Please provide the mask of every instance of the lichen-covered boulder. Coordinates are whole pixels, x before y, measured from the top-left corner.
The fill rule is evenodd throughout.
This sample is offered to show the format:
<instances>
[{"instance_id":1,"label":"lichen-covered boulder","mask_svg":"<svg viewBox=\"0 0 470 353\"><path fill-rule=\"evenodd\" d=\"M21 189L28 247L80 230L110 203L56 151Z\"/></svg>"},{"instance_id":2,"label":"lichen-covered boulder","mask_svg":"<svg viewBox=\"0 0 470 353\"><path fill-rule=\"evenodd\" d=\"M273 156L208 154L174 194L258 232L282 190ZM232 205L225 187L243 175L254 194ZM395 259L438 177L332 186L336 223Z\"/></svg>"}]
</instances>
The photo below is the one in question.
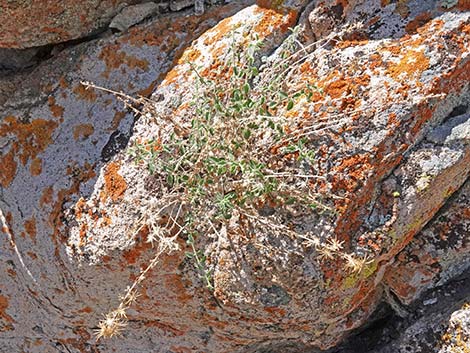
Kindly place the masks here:
<instances>
[{"instance_id":1,"label":"lichen-covered boulder","mask_svg":"<svg viewBox=\"0 0 470 353\"><path fill-rule=\"evenodd\" d=\"M0 34L0 48L27 48L62 42L87 36L106 26L122 7L139 1L85 1L81 2L71 1L63 1L59 2L51 1L23 1L16 0L3 2L0 12L0 20L2 24L2 30Z\"/></svg>"},{"instance_id":2,"label":"lichen-covered boulder","mask_svg":"<svg viewBox=\"0 0 470 353\"><path fill-rule=\"evenodd\" d=\"M0 124L0 206L3 226L0 241L0 337L6 350L32 352L59 351L94 352L282 352L335 347L354 329L365 324L376 307L393 293L406 304L417 298L422 291L464 270L468 264L468 232L453 237L451 227L466 227L467 194L459 194L451 212L434 221L429 227L442 227L442 233L423 228L470 176L469 104L470 100L470 8L468 1L286 1L242 1L211 10L201 17L170 16L130 30L127 34L84 44L64 51L52 61L43 63L27 76L17 76L18 86L0 82L2 110ZM131 149L168 131L157 119L184 123L192 107L190 95L200 81L225 79L224 60L234 47L246 54L254 37L262 42L255 60L260 75L251 83L255 88L272 79L269 63L285 60L286 49L301 48L283 85L286 92L297 87L309 87L308 99L299 94L286 104L285 117L297 123L315 157L307 172L319 177L308 181L310 193L324 196L328 212L293 210L286 218L284 232L263 232L240 228L240 218L197 242L212 273L213 291L206 289L197 268L185 254L192 246L183 235L175 240L180 250L161 255L158 264L146 273L137 298L125 313L127 326L120 337L96 341L92 333L105 313L119 306L120 298L151 262L155 252L145 224L160 188L145 165L137 163ZM315 234L314 246L291 234L294 229L299 234ZM259 214L261 222L279 211L275 207ZM87 80L114 92L105 91L82 83ZM129 100L129 96L148 96L150 100ZM143 113L134 120L135 109L143 109Z\"/></svg>"}]
</instances>

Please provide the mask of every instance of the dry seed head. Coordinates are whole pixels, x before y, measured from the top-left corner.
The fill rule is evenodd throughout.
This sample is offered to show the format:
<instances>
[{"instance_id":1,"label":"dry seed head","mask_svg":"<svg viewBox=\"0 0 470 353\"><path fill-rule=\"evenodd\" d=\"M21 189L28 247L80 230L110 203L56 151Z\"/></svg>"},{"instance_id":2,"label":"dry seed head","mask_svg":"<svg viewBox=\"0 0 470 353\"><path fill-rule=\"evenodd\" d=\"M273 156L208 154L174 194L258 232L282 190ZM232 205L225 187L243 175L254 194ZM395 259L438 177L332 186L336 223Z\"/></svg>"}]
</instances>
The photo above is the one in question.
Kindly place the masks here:
<instances>
[{"instance_id":1,"label":"dry seed head","mask_svg":"<svg viewBox=\"0 0 470 353\"><path fill-rule=\"evenodd\" d=\"M112 314L117 317L120 318L127 318L127 314L126 312L127 308L121 303L118 308Z\"/></svg>"},{"instance_id":2,"label":"dry seed head","mask_svg":"<svg viewBox=\"0 0 470 353\"><path fill-rule=\"evenodd\" d=\"M371 263L373 261L366 257L359 258L349 254L343 254L343 257L346 261L346 268L350 270L351 272L356 273L358 274L362 272L362 271L366 265Z\"/></svg>"},{"instance_id":3,"label":"dry seed head","mask_svg":"<svg viewBox=\"0 0 470 353\"><path fill-rule=\"evenodd\" d=\"M343 250L343 245L344 241L339 241L338 239L334 238L328 240L328 244L329 245L325 246L333 252L336 252L341 250L342 248Z\"/></svg>"},{"instance_id":4,"label":"dry seed head","mask_svg":"<svg viewBox=\"0 0 470 353\"><path fill-rule=\"evenodd\" d=\"M318 256L321 260L334 259L334 253L329 248L325 247L317 247L316 249L319 255Z\"/></svg>"},{"instance_id":5,"label":"dry seed head","mask_svg":"<svg viewBox=\"0 0 470 353\"><path fill-rule=\"evenodd\" d=\"M109 338L120 335L124 327L127 325L126 322L112 314L108 314L98 325L99 329L95 329L96 339L98 340L103 337L104 338Z\"/></svg>"}]
</instances>

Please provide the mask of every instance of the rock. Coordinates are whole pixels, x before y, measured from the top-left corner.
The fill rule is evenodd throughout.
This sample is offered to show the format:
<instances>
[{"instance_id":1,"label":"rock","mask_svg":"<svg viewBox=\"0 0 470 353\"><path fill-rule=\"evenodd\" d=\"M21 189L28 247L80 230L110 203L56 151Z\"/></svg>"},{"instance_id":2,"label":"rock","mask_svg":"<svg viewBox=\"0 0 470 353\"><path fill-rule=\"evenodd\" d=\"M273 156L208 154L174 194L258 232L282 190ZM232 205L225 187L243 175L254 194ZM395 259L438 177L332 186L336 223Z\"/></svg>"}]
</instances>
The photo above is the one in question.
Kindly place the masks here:
<instances>
[{"instance_id":1,"label":"rock","mask_svg":"<svg viewBox=\"0 0 470 353\"><path fill-rule=\"evenodd\" d=\"M378 328L364 330L353 336L337 350L333 350L329 353L373 353L446 352L454 345L455 352L457 342L468 342L469 336L448 320L470 301L469 250L469 215L468 210L470 191L470 184L468 180L461 189L452 196L446 204L425 227L396 258L394 263L386 275L384 283L392 288L394 296L409 313L403 317L391 314L384 325L384 318L378 317ZM468 320L462 318L459 325L464 325Z\"/></svg>"},{"instance_id":2,"label":"rock","mask_svg":"<svg viewBox=\"0 0 470 353\"><path fill-rule=\"evenodd\" d=\"M160 340L139 343L141 335L137 334L125 344L118 342L96 342L92 332L103 313L109 310L110 301L129 284L111 273L116 269L127 278L135 273L136 267L123 258L114 264L113 255L96 267L69 257L67 226L63 217L77 200L90 196L104 163L126 145L134 118L133 114L111 94L92 89L87 90L80 82L84 80L133 95L148 95L170 68L175 57L194 39L225 16L229 16L247 4L239 2L201 17L188 17L171 15L159 19L143 27L132 29L122 36L88 42L66 49L50 60L27 72L0 78L0 208L4 213L21 258L17 256L5 232L4 223L0 228L0 284L0 333L3 350L11 351L42 352L70 350L133 351L137 346L144 351L153 351ZM178 347L178 331L159 323L158 319L152 318L145 324L152 333L166 332L173 337L161 347ZM116 176L110 185L114 192L111 199L118 199L125 188ZM96 208L97 215L106 223L106 215ZM119 169L108 168L110 175L119 174ZM104 292L96 291L96 285L105 287ZM167 279L179 285L177 279L171 276ZM9 205L19 206L15 212ZM133 263L131 250L128 259ZM20 230L26 223L28 230Z\"/></svg>"},{"instance_id":3,"label":"rock","mask_svg":"<svg viewBox=\"0 0 470 353\"><path fill-rule=\"evenodd\" d=\"M154 352L254 352L323 350L339 345L354 329L364 326L383 301L399 300L394 304L408 308L417 300L438 302L424 307L436 314L447 301L436 295L421 296L468 269L468 178L470 174L470 150L468 128L470 89L470 9L466 0L443 6L440 1L325 1L318 4L295 0L277 1L240 1L208 11L201 17L175 13L134 27L119 37L111 36L64 49L51 59L9 80L0 79L2 111L0 118L0 205L3 215L0 242L0 338L5 351L45 352L49 351ZM307 92L279 110L302 128L308 150L315 152L314 162L301 167L318 177L305 184L313 195L322 195L327 211L273 206L260 207L259 218L285 216L283 232L240 226L244 216L236 216L213 233L200 235L194 244L204 255L201 266L212 270L212 292L206 288L200 270L184 253L193 250L187 234L177 239L178 251L163 255L139 286L140 298L127 310L127 326L120 337L96 341L93 335L103 314L119 306L119 298L154 258L157 240L149 241L150 230L160 228L149 219L162 191L159 179L134 157L137 146L157 137L169 138L173 124L185 127L191 114L191 96L198 83L229 81L223 59L236 48L247 57L255 40L263 40L253 58L261 74L251 83L254 90L275 79L271 65L284 58L293 59L282 88L288 92L302 86ZM81 37L97 28L96 18L109 18L117 12L117 2L93 10L94 20L62 35L44 35L41 25L12 41L10 22L0 40L2 47L26 47ZM298 24L305 29L304 48L297 58L289 28ZM327 28L315 29L319 19L311 13L332 18ZM463 331L464 314L458 313L450 325ZM405 336L424 330L425 325L410 326L403 330ZM314 234L315 247L297 235ZM72 5L64 3L63 18L69 18ZM8 6L9 17L25 10ZM428 315L426 325L435 318ZM134 117L134 109L143 111Z\"/></svg>"},{"instance_id":4,"label":"rock","mask_svg":"<svg viewBox=\"0 0 470 353\"><path fill-rule=\"evenodd\" d=\"M170 7L171 11L179 11L185 8L187 8L193 6L195 0L173 0L171 1L170 2Z\"/></svg>"},{"instance_id":5,"label":"rock","mask_svg":"<svg viewBox=\"0 0 470 353\"><path fill-rule=\"evenodd\" d=\"M465 352L470 346L470 307L468 303L461 308L461 309L454 312L451 316L449 322L449 326L447 332L443 335L442 340L442 345L438 353Z\"/></svg>"},{"instance_id":6,"label":"rock","mask_svg":"<svg viewBox=\"0 0 470 353\"><path fill-rule=\"evenodd\" d=\"M21 69L35 65L38 62L37 55L40 49L36 48L30 48L21 50L17 49L4 49L0 48L0 72L10 71L15 70Z\"/></svg>"},{"instance_id":7,"label":"rock","mask_svg":"<svg viewBox=\"0 0 470 353\"><path fill-rule=\"evenodd\" d=\"M28 48L63 42L87 36L105 27L118 12L123 4L132 4L139 1L120 0L116 1L107 0L98 2L89 0L79 2L67 0L59 3L30 1L11 1L4 3L0 15L0 21L2 25L2 30L0 34L0 48ZM34 22L30 19L34 13Z\"/></svg>"},{"instance_id":8,"label":"rock","mask_svg":"<svg viewBox=\"0 0 470 353\"><path fill-rule=\"evenodd\" d=\"M470 214L467 209L470 202L470 184L468 180L452 198L450 203L437 213L432 222L423 229L419 235L415 237L397 257L389 272L385 275L385 283L390 286L397 297L405 304L410 304L419 299L423 292L431 288L444 285L448 281L468 270L470 254ZM456 134L458 130L448 132L447 137ZM461 120L461 116L453 119L455 121ZM430 136L436 134L435 129ZM465 127L465 122L460 126ZM461 143L456 141L456 146Z\"/></svg>"},{"instance_id":9,"label":"rock","mask_svg":"<svg viewBox=\"0 0 470 353\"><path fill-rule=\"evenodd\" d=\"M119 14L114 17L109 26L111 28L113 28L123 32L132 26L140 22L146 18L158 12L159 6L151 1L147 3L139 4L123 8Z\"/></svg>"}]
</instances>

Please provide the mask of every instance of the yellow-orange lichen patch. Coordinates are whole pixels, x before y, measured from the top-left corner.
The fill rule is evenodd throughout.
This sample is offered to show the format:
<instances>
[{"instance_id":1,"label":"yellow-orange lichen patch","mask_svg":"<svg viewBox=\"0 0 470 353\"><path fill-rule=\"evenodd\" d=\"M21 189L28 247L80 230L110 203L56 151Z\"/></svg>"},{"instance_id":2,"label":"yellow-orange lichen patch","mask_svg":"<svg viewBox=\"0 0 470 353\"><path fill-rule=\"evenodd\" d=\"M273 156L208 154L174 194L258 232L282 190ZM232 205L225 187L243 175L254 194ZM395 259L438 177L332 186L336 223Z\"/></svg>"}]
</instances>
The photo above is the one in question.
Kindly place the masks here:
<instances>
[{"instance_id":1,"label":"yellow-orange lichen patch","mask_svg":"<svg viewBox=\"0 0 470 353\"><path fill-rule=\"evenodd\" d=\"M118 173L120 166L117 162L112 162L107 167L104 175L105 185L105 197L111 197L112 201L116 201L123 197L123 195L127 188L127 184L123 177Z\"/></svg>"},{"instance_id":2,"label":"yellow-orange lichen patch","mask_svg":"<svg viewBox=\"0 0 470 353\"><path fill-rule=\"evenodd\" d=\"M25 221L24 225L26 232L31 238L31 239L35 240L37 234L36 221L35 217L33 217Z\"/></svg>"},{"instance_id":3,"label":"yellow-orange lichen patch","mask_svg":"<svg viewBox=\"0 0 470 353\"><path fill-rule=\"evenodd\" d=\"M63 116L64 108L56 103L55 98L51 96L48 99L48 105L51 112L54 117L59 118Z\"/></svg>"},{"instance_id":4,"label":"yellow-orange lichen patch","mask_svg":"<svg viewBox=\"0 0 470 353\"><path fill-rule=\"evenodd\" d=\"M32 176L37 176L41 174L42 170L42 159L40 158L35 158L31 163L30 168L30 172Z\"/></svg>"},{"instance_id":5,"label":"yellow-orange lichen patch","mask_svg":"<svg viewBox=\"0 0 470 353\"><path fill-rule=\"evenodd\" d=\"M225 18L225 19L219 22L216 26L209 30L204 34L205 39L203 43L205 44L203 45L209 46L215 43L220 41L222 38L226 36L235 28L231 18Z\"/></svg>"},{"instance_id":6,"label":"yellow-orange lichen patch","mask_svg":"<svg viewBox=\"0 0 470 353\"><path fill-rule=\"evenodd\" d=\"M31 259L36 260L37 260L38 257L37 254L31 251L28 251L27 254Z\"/></svg>"},{"instance_id":7,"label":"yellow-orange lichen patch","mask_svg":"<svg viewBox=\"0 0 470 353\"><path fill-rule=\"evenodd\" d=\"M15 135L17 140L12 143L12 149L16 151L16 148L20 148L19 158L24 166L29 159L33 159L48 146L52 143L52 135L58 124L58 122L41 119L34 120L28 123L24 123L12 116L8 116L3 120L3 124L0 127L0 137L11 135Z\"/></svg>"},{"instance_id":8,"label":"yellow-orange lichen patch","mask_svg":"<svg viewBox=\"0 0 470 353\"><path fill-rule=\"evenodd\" d=\"M111 70L119 68L120 66L124 64L131 68L139 68L145 71L148 70L149 62L145 59L140 59L136 57L119 50L121 45L117 44L114 44L106 47L102 50L99 56L99 59L103 60L106 66L105 70L102 74L103 77L108 78Z\"/></svg>"},{"instance_id":9,"label":"yellow-orange lichen patch","mask_svg":"<svg viewBox=\"0 0 470 353\"><path fill-rule=\"evenodd\" d=\"M1 164L0 173L0 185L5 188L9 186L13 180L16 174L17 167L17 163L14 158L15 154L15 150L11 149L8 153L3 156L0 156L0 166Z\"/></svg>"},{"instance_id":10,"label":"yellow-orange lichen patch","mask_svg":"<svg viewBox=\"0 0 470 353\"><path fill-rule=\"evenodd\" d=\"M84 140L86 139L94 133L94 126L91 124L86 123L88 124L81 124L74 127L73 131L73 135L75 140Z\"/></svg>"},{"instance_id":11,"label":"yellow-orange lichen patch","mask_svg":"<svg viewBox=\"0 0 470 353\"><path fill-rule=\"evenodd\" d=\"M183 64L187 62L193 63L191 62L193 62L201 56L201 52L197 49L195 48L191 48L188 50L186 50L178 61L178 64Z\"/></svg>"},{"instance_id":12,"label":"yellow-orange lichen patch","mask_svg":"<svg viewBox=\"0 0 470 353\"><path fill-rule=\"evenodd\" d=\"M328 94L331 97L335 99L345 96L351 95L358 96L359 91L364 87L369 85L370 79L370 75L364 75L357 77L350 78L343 75L340 76L336 77L334 81L325 84L324 92Z\"/></svg>"},{"instance_id":13,"label":"yellow-orange lichen patch","mask_svg":"<svg viewBox=\"0 0 470 353\"><path fill-rule=\"evenodd\" d=\"M77 220L81 220L82 217L84 213L88 208L88 206L84 198L82 197L80 197L75 206L75 216Z\"/></svg>"},{"instance_id":14,"label":"yellow-orange lichen patch","mask_svg":"<svg viewBox=\"0 0 470 353\"><path fill-rule=\"evenodd\" d=\"M424 53L424 50L419 50L411 49L406 52L398 63L390 63L386 73L396 80L399 81L403 79L406 80L411 78L415 78L420 76L422 72L429 68L429 60Z\"/></svg>"},{"instance_id":15,"label":"yellow-orange lichen patch","mask_svg":"<svg viewBox=\"0 0 470 353\"><path fill-rule=\"evenodd\" d=\"M290 11L286 16L272 9L258 8L256 12L263 12L263 17L260 21L254 28L253 31L263 37L266 37L270 35L276 30L280 29L282 33L287 33L288 29L294 26L297 18L297 11Z\"/></svg>"}]
</instances>

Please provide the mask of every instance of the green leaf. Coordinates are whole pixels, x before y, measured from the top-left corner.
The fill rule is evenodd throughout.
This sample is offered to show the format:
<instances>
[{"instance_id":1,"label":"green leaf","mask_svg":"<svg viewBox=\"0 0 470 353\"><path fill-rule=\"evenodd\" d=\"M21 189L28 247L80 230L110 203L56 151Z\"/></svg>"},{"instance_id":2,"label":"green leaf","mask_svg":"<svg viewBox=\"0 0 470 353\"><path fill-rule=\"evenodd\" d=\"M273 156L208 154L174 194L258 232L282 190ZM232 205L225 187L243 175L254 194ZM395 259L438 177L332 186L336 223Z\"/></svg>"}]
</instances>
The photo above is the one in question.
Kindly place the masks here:
<instances>
[{"instance_id":1,"label":"green leaf","mask_svg":"<svg viewBox=\"0 0 470 353\"><path fill-rule=\"evenodd\" d=\"M295 103L291 100L290 99L287 105L287 110L291 110L293 108L294 104Z\"/></svg>"},{"instance_id":2,"label":"green leaf","mask_svg":"<svg viewBox=\"0 0 470 353\"><path fill-rule=\"evenodd\" d=\"M248 140L251 136L251 130L249 129L245 129L243 132L243 134L244 138Z\"/></svg>"}]
</instances>

